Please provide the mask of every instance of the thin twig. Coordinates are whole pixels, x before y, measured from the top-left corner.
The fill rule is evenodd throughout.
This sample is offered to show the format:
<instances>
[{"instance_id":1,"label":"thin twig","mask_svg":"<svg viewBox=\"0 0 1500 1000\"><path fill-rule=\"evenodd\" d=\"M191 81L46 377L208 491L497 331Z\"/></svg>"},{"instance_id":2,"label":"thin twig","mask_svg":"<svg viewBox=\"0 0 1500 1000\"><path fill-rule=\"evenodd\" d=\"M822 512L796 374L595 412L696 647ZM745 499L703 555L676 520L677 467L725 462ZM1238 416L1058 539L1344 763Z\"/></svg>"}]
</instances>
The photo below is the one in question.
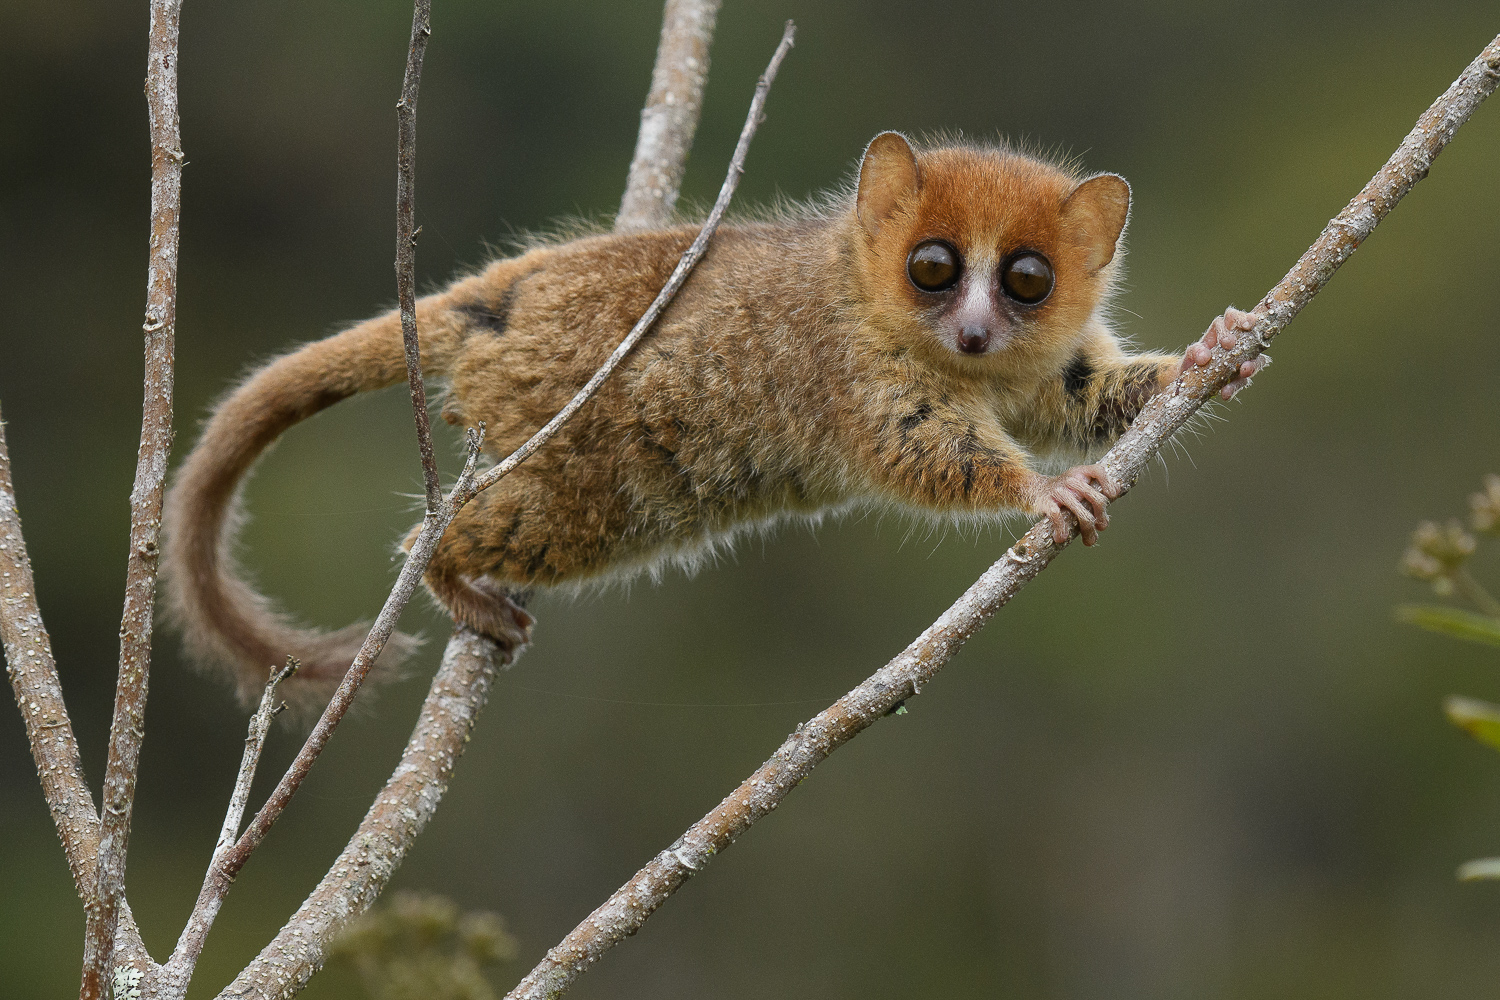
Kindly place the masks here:
<instances>
[{"instance_id":1,"label":"thin twig","mask_svg":"<svg viewBox=\"0 0 1500 1000\"><path fill-rule=\"evenodd\" d=\"M106 996L120 902L123 896L127 849L147 697L163 493L172 439L173 364L182 164L177 91L178 34L181 0L152 0L146 86L152 150L151 236L144 331L145 347L144 403L138 461L131 497L131 522L125 602L120 631L120 665L102 795L96 898L85 902L86 930L80 999L93 1000Z\"/></svg>"},{"instance_id":2,"label":"thin twig","mask_svg":"<svg viewBox=\"0 0 1500 1000\"><path fill-rule=\"evenodd\" d=\"M1040 520L903 652L818 716L801 725L754 774L569 933L508 996L508 1000L536 1000L558 996L607 951L637 931L659 905L780 801L835 749L921 691L927 683L989 619L1058 554L1049 521ZM1404 195L1428 170L1434 158L1500 81L1500 40L1498 36L1423 116L1389 161L1257 307L1261 321L1233 352L1217 349L1208 368L1194 368L1154 398L1103 461L1114 479L1128 489L1169 437L1284 328Z\"/></svg>"},{"instance_id":3,"label":"thin twig","mask_svg":"<svg viewBox=\"0 0 1500 1000\"><path fill-rule=\"evenodd\" d=\"M278 685L295 673L299 665L295 658L288 656L286 665L271 673L257 709L249 721L245 748L231 797L205 880L192 913L169 960L165 964L166 980L179 986L178 995L183 995L208 933L221 906L227 885L211 877L226 852L232 848L237 838L257 768L274 718L287 707L285 702L277 704L275 694Z\"/></svg>"},{"instance_id":4,"label":"thin twig","mask_svg":"<svg viewBox=\"0 0 1500 1000\"><path fill-rule=\"evenodd\" d=\"M613 226L617 232L645 229L666 225L672 217L700 115L719 0L666 0L660 40L647 99L641 114L641 123L621 207Z\"/></svg>"},{"instance_id":5,"label":"thin twig","mask_svg":"<svg viewBox=\"0 0 1500 1000\"><path fill-rule=\"evenodd\" d=\"M430 0L415 0L411 39L401 95L397 105L398 132L397 241L395 266L408 381L424 478L427 517L434 517L443 501L432 441L427 401L422 377L415 300L415 254L417 233L414 229L416 135L416 110L423 58L430 33Z\"/></svg>"},{"instance_id":6,"label":"thin twig","mask_svg":"<svg viewBox=\"0 0 1500 1000\"><path fill-rule=\"evenodd\" d=\"M250 790L273 719L288 707L285 702L278 704L275 700L275 693L279 684L293 675L300 665L296 658L288 656L285 666L271 673L260 702L248 725L246 744L236 782L215 849L216 855L226 850L237 840Z\"/></svg>"},{"instance_id":7,"label":"thin twig","mask_svg":"<svg viewBox=\"0 0 1500 1000\"><path fill-rule=\"evenodd\" d=\"M722 219L742 175L749 146L761 121L767 96L781 63L794 43L795 24L788 20L783 35L765 71L758 80L747 117L725 179L715 203L697 238L682 256L670 278L642 317L585 385L558 414L508 457L488 470L471 486L472 496L492 486L538 450L585 404L648 331L681 287L707 248Z\"/></svg>"},{"instance_id":8,"label":"thin twig","mask_svg":"<svg viewBox=\"0 0 1500 1000\"><path fill-rule=\"evenodd\" d=\"M374 902L439 803L498 668L509 665L514 656L491 641L460 626L450 640L402 759L348 844L318 886L279 933L219 996L239 1000L269 1000L294 996L324 963L330 943Z\"/></svg>"}]
</instances>

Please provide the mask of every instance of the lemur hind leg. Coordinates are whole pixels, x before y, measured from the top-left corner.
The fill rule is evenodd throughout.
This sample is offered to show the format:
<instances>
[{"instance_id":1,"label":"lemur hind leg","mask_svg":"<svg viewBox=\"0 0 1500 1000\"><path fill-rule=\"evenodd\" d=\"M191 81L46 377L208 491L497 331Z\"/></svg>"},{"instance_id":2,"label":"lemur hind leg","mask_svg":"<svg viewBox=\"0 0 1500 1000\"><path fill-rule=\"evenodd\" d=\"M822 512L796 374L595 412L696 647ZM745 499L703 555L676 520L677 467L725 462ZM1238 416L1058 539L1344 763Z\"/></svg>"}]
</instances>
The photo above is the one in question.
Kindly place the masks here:
<instances>
[{"instance_id":1,"label":"lemur hind leg","mask_svg":"<svg viewBox=\"0 0 1500 1000\"><path fill-rule=\"evenodd\" d=\"M512 652L529 643L534 619L520 604L524 597L519 588L508 586L497 577L504 563L498 556L505 550L493 536L493 521L483 510L482 495L460 513L439 541L424 577L424 583L433 596L455 620L491 638ZM403 547L409 549L418 534L419 526L405 540Z\"/></svg>"},{"instance_id":2,"label":"lemur hind leg","mask_svg":"<svg viewBox=\"0 0 1500 1000\"><path fill-rule=\"evenodd\" d=\"M456 572L436 572L430 567L424 581L436 599L445 607L455 620L472 628L497 642L508 652L513 652L530 643L534 618L519 603L520 594L514 594L502 585L486 577L472 577Z\"/></svg>"}]
</instances>

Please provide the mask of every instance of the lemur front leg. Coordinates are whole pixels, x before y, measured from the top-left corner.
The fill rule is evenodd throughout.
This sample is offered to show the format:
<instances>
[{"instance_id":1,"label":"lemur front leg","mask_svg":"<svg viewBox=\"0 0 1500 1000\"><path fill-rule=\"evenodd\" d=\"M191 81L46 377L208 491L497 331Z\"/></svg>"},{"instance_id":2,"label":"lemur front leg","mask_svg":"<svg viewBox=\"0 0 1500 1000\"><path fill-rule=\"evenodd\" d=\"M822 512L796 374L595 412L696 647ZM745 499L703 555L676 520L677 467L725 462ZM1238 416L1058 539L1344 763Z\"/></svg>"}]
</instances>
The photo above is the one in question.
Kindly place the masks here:
<instances>
[{"instance_id":1,"label":"lemur front leg","mask_svg":"<svg viewBox=\"0 0 1500 1000\"><path fill-rule=\"evenodd\" d=\"M1125 355L1113 337L1101 332L1085 342L1063 372L1060 384L1052 386L1039 400L1038 413L1046 415L1036 437L1089 451L1113 443L1132 423L1151 396L1170 385L1183 372L1209 363L1216 346L1231 351L1255 324L1256 315L1232 308L1214 320L1206 334L1179 357L1167 355ZM1032 488L1034 510L1049 517L1057 544L1066 543L1068 532L1064 509L1077 516L1084 544L1092 545L1109 521L1103 505L1119 496L1120 490L1100 465L1080 465L1055 478L1038 477ZM1241 364L1235 378L1219 392L1223 399L1230 399L1270 360L1262 354Z\"/></svg>"}]
</instances>

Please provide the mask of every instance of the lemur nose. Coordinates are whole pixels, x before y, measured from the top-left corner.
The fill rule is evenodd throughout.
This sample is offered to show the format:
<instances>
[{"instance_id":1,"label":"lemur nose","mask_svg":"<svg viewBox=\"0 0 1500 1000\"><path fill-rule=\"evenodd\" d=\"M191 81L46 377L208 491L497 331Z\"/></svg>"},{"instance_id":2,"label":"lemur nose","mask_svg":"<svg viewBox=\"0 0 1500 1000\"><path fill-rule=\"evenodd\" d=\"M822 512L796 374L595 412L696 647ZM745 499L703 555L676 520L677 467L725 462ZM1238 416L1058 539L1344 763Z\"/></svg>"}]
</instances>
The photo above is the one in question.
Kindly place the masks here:
<instances>
[{"instance_id":1,"label":"lemur nose","mask_svg":"<svg viewBox=\"0 0 1500 1000\"><path fill-rule=\"evenodd\" d=\"M990 337L987 329L977 326L964 326L958 337L958 346L963 352L975 354L984 352L988 345Z\"/></svg>"}]
</instances>

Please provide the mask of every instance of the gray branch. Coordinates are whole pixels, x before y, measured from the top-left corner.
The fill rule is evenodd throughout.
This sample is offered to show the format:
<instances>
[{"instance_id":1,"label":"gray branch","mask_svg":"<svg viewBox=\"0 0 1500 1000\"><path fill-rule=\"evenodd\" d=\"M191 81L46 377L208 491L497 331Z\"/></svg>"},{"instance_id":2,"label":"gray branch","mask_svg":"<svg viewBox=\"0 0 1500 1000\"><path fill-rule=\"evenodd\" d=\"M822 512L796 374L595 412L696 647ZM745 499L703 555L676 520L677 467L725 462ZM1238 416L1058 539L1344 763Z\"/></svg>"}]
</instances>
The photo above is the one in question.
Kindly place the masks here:
<instances>
[{"instance_id":1,"label":"gray branch","mask_svg":"<svg viewBox=\"0 0 1500 1000\"><path fill-rule=\"evenodd\" d=\"M0 419L0 637L3 641L7 673L22 716L42 790L58 832L78 895L86 900L96 891L100 824L83 771L78 745L66 708L49 635L40 613L13 485L3 419Z\"/></svg>"},{"instance_id":2,"label":"gray branch","mask_svg":"<svg viewBox=\"0 0 1500 1000\"><path fill-rule=\"evenodd\" d=\"M144 401L138 461L131 497L131 520L125 601L120 631L120 657L116 696L103 786L96 892L85 900L86 926L80 1000L98 1000L107 996L120 905L123 900L127 850L144 723L149 674L163 493L172 440L173 367L182 169L177 84L178 36L181 0L151 0L146 94L149 114L152 158L151 229L147 301L144 325L145 352Z\"/></svg>"},{"instance_id":3,"label":"gray branch","mask_svg":"<svg viewBox=\"0 0 1500 1000\"><path fill-rule=\"evenodd\" d=\"M275 693L278 685L294 673L299 665L295 658L288 657L286 665L278 670L273 669L257 709L249 721L246 745L226 814L199 897L170 957L162 969L163 996L184 997L203 945L227 893L229 883L215 877L225 856L235 845L256 772L273 719L286 708L286 703L276 704Z\"/></svg>"},{"instance_id":4,"label":"gray branch","mask_svg":"<svg viewBox=\"0 0 1500 1000\"><path fill-rule=\"evenodd\" d=\"M0 419L0 639L3 643L7 672L26 730L41 788L61 841L77 894L85 904L97 893L100 823L81 763L78 745L63 697L60 680L49 637L38 606L14 490L3 419ZM128 962L145 972L153 968L127 904L121 899L114 949L116 962Z\"/></svg>"},{"instance_id":5,"label":"gray branch","mask_svg":"<svg viewBox=\"0 0 1500 1000\"><path fill-rule=\"evenodd\" d=\"M917 694L983 625L1062 550L1053 540L1049 521L1039 521L903 652L825 711L797 727L773 756L713 810L649 863L554 947L508 996L507 1000L537 1000L559 996L603 954L637 931L667 898L758 820L770 812L834 750ZM1194 368L1151 400L1136 421L1103 460L1111 475L1128 490L1154 455L1186 421L1286 326L1416 182L1425 177L1434 158L1500 81L1500 39L1496 38L1422 117L1388 162L1256 308L1261 320L1233 352L1215 349L1213 362L1205 368Z\"/></svg>"},{"instance_id":6,"label":"gray branch","mask_svg":"<svg viewBox=\"0 0 1500 1000\"><path fill-rule=\"evenodd\" d=\"M627 185L614 226L619 232L659 227L671 221L700 115L719 0L666 0L661 35L648 96L643 110L636 148L630 165Z\"/></svg>"},{"instance_id":7,"label":"gray branch","mask_svg":"<svg viewBox=\"0 0 1500 1000\"><path fill-rule=\"evenodd\" d=\"M420 458L424 474L425 512L428 519L437 515L442 496L432 441L426 395L422 377L415 299L415 265L416 233L414 226L416 136L416 109L425 48L430 34L430 0L415 0L412 31L401 96L397 106L398 128L397 249L395 264L406 367Z\"/></svg>"}]
</instances>

